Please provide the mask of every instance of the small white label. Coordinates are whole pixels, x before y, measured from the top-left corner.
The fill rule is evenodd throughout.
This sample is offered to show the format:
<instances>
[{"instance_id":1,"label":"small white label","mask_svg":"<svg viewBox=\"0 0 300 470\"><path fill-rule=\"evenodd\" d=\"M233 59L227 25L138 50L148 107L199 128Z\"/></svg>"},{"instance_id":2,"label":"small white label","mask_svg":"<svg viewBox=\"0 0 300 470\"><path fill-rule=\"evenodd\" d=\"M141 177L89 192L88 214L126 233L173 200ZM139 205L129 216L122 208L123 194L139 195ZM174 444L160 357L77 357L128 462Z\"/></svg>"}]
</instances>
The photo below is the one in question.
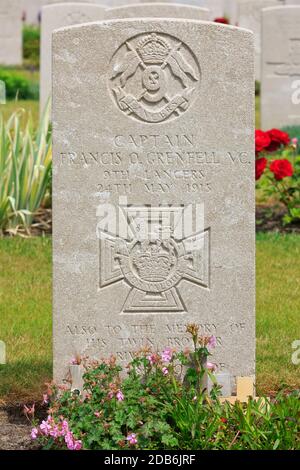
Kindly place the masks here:
<instances>
[{"instance_id":1,"label":"small white label","mask_svg":"<svg viewBox=\"0 0 300 470\"><path fill-rule=\"evenodd\" d=\"M0 364L6 364L6 346L4 342L2 341L0 341Z\"/></svg>"},{"instance_id":2,"label":"small white label","mask_svg":"<svg viewBox=\"0 0 300 470\"><path fill-rule=\"evenodd\" d=\"M0 104L6 104L6 89L5 82L1 80L0 81Z\"/></svg>"}]
</instances>

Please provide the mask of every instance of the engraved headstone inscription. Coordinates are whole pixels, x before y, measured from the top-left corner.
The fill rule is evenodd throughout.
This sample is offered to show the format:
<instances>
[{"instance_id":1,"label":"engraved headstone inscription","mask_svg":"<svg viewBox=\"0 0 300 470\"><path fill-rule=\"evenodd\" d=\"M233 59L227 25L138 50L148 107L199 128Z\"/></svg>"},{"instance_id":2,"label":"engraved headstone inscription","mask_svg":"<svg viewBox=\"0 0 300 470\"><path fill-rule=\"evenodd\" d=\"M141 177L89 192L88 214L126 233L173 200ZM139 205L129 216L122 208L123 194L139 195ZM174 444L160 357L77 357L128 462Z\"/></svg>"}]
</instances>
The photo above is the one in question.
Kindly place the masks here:
<instances>
[{"instance_id":1,"label":"engraved headstone inscription","mask_svg":"<svg viewBox=\"0 0 300 470\"><path fill-rule=\"evenodd\" d=\"M47 5L42 8L41 23L41 50L40 59L41 63L40 78L40 112L42 113L51 94L51 50L52 34L55 29L76 24L101 20L104 17L105 7L103 6L83 2L81 3L73 2L75 3L60 3L51 5Z\"/></svg>"},{"instance_id":2,"label":"engraved headstone inscription","mask_svg":"<svg viewBox=\"0 0 300 470\"><path fill-rule=\"evenodd\" d=\"M300 125L300 30L299 26L300 18L300 6L294 6L290 6L278 7L263 9L262 16L262 70L261 93L261 125L263 129L278 128L285 126Z\"/></svg>"},{"instance_id":3,"label":"engraved headstone inscription","mask_svg":"<svg viewBox=\"0 0 300 470\"><path fill-rule=\"evenodd\" d=\"M253 36L251 32L210 22L174 19L148 19L111 20L56 30L53 39L53 219L54 277L54 377L59 382L67 375L70 358L76 354L96 358L107 357L113 353L122 364L127 364L135 351L147 345L157 351L167 346L179 350L192 346L185 325L197 322L203 334L216 335L217 343L214 359L219 370L229 374L233 384L236 376L253 376L255 367L254 262L254 95Z\"/></svg>"}]
</instances>

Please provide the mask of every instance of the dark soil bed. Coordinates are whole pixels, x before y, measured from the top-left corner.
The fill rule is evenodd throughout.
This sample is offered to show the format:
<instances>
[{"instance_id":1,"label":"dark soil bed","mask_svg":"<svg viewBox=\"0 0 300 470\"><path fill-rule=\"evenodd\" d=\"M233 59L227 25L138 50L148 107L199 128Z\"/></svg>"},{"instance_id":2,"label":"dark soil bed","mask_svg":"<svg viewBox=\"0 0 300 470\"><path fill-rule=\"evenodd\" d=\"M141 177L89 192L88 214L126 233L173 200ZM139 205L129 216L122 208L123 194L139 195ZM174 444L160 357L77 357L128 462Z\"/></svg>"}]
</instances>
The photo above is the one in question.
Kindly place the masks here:
<instances>
[{"instance_id":1,"label":"dark soil bed","mask_svg":"<svg viewBox=\"0 0 300 470\"><path fill-rule=\"evenodd\" d=\"M300 234L300 223L289 224L283 226L282 219L286 212L285 208L281 206L257 205L256 208L256 232L267 232L290 233L296 233Z\"/></svg>"},{"instance_id":2,"label":"dark soil bed","mask_svg":"<svg viewBox=\"0 0 300 470\"><path fill-rule=\"evenodd\" d=\"M31 440L30 433L31 429L30 425L25 418L25 416L23 420L13 418L8 412L4 410L0 410L0 450L27 450L38 449L37 445Z\"/></svg>"},{"instance_id":3,"label":"dark soil bed","mask_svg":"<svg viewBox=\"0 0 300 470\"><path fill-rule=\"evenodd\" d=\"M9 407L0 408L0 450L37 450L41 447L36 442L32 440L30 435L32 426L26 417L23 412L23 407L10 405ZM45 409L38 409L36 411L36 417L40 423L40 421L45 418L46 414Z\"/></svg>"}]
</instances>

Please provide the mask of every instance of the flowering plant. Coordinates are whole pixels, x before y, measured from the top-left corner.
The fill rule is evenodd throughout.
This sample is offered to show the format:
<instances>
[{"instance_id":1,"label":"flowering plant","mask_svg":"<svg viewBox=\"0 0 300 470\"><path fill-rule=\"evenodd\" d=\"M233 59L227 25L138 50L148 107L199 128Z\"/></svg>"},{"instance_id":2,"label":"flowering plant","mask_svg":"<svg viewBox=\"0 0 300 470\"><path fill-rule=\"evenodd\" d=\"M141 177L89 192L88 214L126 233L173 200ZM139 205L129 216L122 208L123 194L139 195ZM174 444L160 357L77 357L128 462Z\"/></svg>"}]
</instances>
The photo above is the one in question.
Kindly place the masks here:
<instances>
[{"instance_id":1,"label":"flowering plant","mask_svg":"<svg viewBox=\"0 0 300 470\"><path fill-rule=\"evenodd\" d=\"M286 207L287 211L283 219L284 224L300 221L300 159L298 142L297 138L290 139L289 134L277 129L272 129L265 132L261 130L255 130L255 149L256 153L255 176L257 182L259 179L259 186L267 197L275 197Z\"/></svg>"},{"instance_id":2,"label":"flowering plant","mask_svg":"<svg viewBox=\"0 0 300 470\"><path fill-rule=\"evenodd\" d=\"M118 365L114 357L100 363L96 362L81 361L85 369L84 378L84 391L83 395L52 386L42 400L50 403L48 417L39 424L35 421L31 434L32 439L37 440L46 448L77 450L86 449L172 448L180 445L170 425L170 415L175 402L184 394L188 394L192 400L206 394L202 379L206 373L206 359L216 344L216 338L212 336L198 336L198 327L190 324L187 329L193 336L193 351L187 350L179 353L168 347L161 352L155 352L145 348L138 352L127 366L127 376L121 377L122 368ZM218 386L212 386L211 396L218 395ZM215 384L212 371L208 369L207 373Z\"/></svg>"},{"instance_id":3,"label":"flowering plant","mask_svg":"<svg viewBox=\"0 0 300 470\"><path fill-rule=\"evenodd\" d=\"M194 348L177 353L169 347L160 352L144 349L135 354L127 367L128 374L121 376L122 369L116 362L114 357L100 363L77 359L78 367L85 366L84 381L84 392L80 394L63 387L51 385L43 396L43 403L49 405L48 416L39 424L34 418L35 405L25 407L24 412L33 424L31 437L45 449L93 450L142 449L152 450L175 449L300 449L300 423L299 419L300 407L299 392L290 395L280 394L274 401L264 398L257 401L251 399L246 403L237 402L233 404L219 400L220 388L216 384L212 371L216 366L207 362L210 352L218 344L215 336L200 336L198 325L192 324L187 326L187 332L191 334ZM205 388L203 379L206 374L210 375L213 383L210 393Z\"/></svg>"}]
</instances>

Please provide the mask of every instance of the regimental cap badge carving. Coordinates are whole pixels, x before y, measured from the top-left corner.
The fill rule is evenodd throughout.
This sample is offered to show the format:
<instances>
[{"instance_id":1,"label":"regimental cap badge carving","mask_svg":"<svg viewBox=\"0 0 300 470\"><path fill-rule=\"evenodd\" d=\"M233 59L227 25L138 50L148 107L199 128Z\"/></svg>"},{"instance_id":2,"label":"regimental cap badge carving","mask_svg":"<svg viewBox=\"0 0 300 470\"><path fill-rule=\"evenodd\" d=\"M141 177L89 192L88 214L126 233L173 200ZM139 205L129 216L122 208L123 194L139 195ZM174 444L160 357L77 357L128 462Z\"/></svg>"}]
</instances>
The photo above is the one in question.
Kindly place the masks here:
<instances>
[{"instance_id":1,"label":"regimental cap badge carving","mask_svg":"<svg viewBox=\"0 0 300 470\"><path fill-rule=\"evenodd\" d=\"M113 100L117 106L125 115L137 120L152 123L157 123L173 119L182 115L191 105L196 96L195 90L199 87L201 74L199 63L190 48L180 40L167 34L154 32L139 35L125 41L112 57L110 66L109 85Z\"/></svg>"}]
</instances>

